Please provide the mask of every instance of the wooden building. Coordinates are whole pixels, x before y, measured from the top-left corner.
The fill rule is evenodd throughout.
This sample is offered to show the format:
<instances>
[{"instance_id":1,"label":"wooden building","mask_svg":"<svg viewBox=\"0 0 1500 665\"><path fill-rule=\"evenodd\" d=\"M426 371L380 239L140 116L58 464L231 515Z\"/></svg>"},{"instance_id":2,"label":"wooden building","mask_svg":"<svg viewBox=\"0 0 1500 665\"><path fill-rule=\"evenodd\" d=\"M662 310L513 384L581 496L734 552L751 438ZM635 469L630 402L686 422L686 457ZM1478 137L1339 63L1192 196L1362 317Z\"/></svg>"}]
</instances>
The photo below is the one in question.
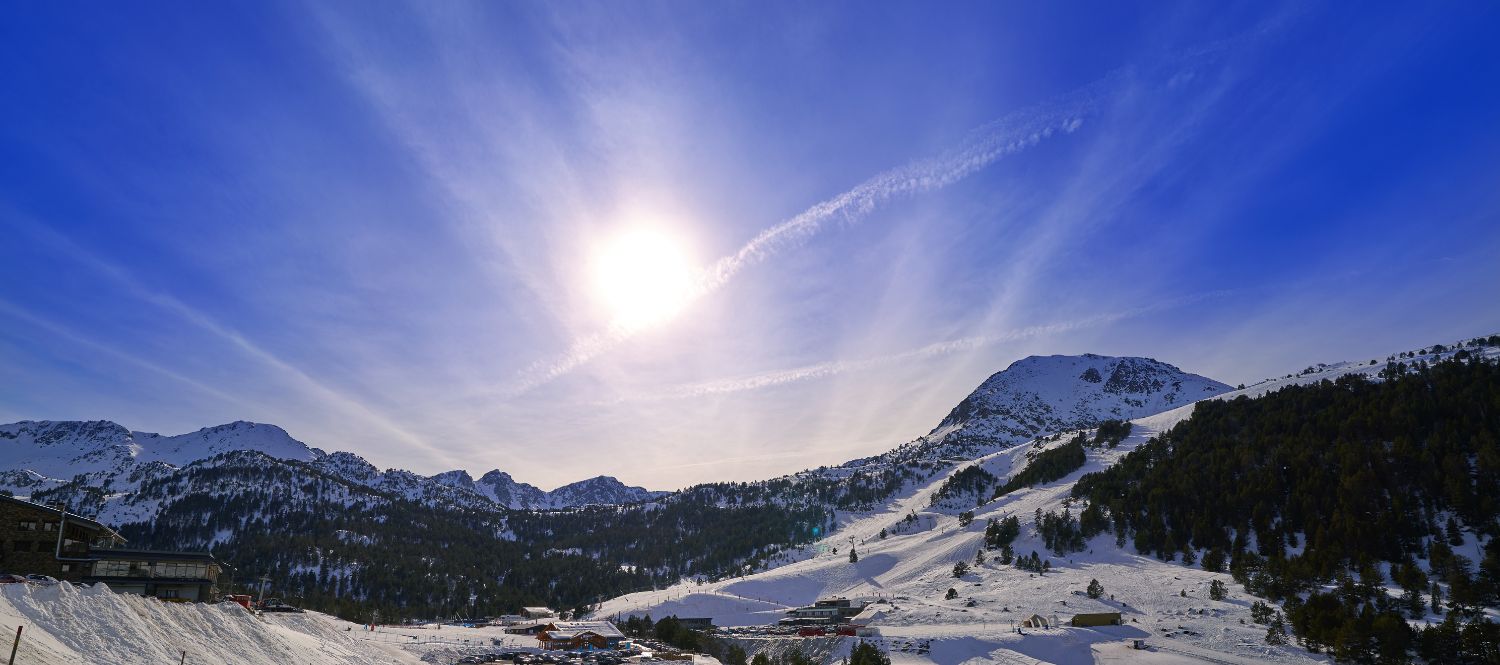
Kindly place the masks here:
<instances>
[{"instance_id":1,"label":"wooden building","mask_svg":"<svg viewBox=\"0 0 1500 665\"><path fill-rule=\"evenodd\" d=\"M56 507L0 495L0 572L45 575L72 582L82 582L90 570L92 562L91 551L126 542L117 533L96 521L72 514Z\"/></svg>"},{"instance_id":2,"label":"wooden building","mask_svg":"<svg viewBox=\"0 0 1500 665\"><path fill-rule=\"evenodd\" d=\"M626 644L626 638L613 623L605 621L557 621L549 624L536 634L545 649L576 650L617 649Z\"/></svg>"},{"instance_id":3,"label":"wooden building","mask_svg":"<svg viewBox=\"0 0 1500 665\"><path fill-rule=\"evenodd\" d=\"M58 507L0 495L0 572L47 575L63 581L89 583L104 582L114 591L179 600L217 600L217 582L222 565L207 552L168 552L120 548L126 542L118 533L94 520L70 513Z\"/></svg>"}]
</instances>

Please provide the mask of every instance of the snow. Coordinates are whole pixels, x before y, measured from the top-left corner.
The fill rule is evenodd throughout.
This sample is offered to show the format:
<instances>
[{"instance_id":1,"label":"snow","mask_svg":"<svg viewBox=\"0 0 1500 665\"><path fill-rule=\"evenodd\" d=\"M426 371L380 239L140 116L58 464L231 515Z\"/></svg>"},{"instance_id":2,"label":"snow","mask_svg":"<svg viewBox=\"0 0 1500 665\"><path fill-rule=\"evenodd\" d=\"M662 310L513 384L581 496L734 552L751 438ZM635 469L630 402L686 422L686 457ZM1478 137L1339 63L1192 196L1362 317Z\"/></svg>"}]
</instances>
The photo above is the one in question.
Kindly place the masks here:
<instances>
[{"instance_id":1,"label":"snow","mask_svg":"<svg viewBox=\"0 0 1500 665\"><path fill-rule=\"evenodd\" d=\"M1023 442L965 461L950 460L946 471L909 486L885 506L869 513L840 514L840 528L794 562L750 575L711 583L685 582L667 589L626 595L603 603L595 616L643 614L713 617L718 625L768 625L783 617L785 609L836 595L887 604L882 617L873 622L895 664L963 665L972 662L1031 663L1295 663L1328 661L1292 646L1275 647L1264 644L1265 628L1250 621L1252 597L1226 574L1144 556L1117 547L1108 532L1091 540L1086 551L1051 557L1033 526L1033 514L1068 509L1071 487L1084 474L1110 467L1144 442L1192 415L1192 399L1174 407L1164 392L1150 399L1107 399L1085 387L1090 408L1132 413L1132 434L1115 448L1090 449L1084 467L1054 482L1019 490L976 507L973 495L932 505L932 496L952 473L977 463L1002 480L1025 467L1032 451L1064 444L1072 433ZM1102 367L1119 359L1085 356L1030 358L993 377L970 397L968 414L988 412L999 421L963 420L960 408L913 448L933 448L932 442L969 429L1002 438L1017 429L1014 415L1028 403L1045 404L1040 412L1052 414L1078 394L1065 384L1093 367L1108 378ZM1237 391L1212 381L1185 381L1177 396L1201 392L1200 399L1254 398L1289 385L1304 385L1355 373L1375 378L1386 362L1355 361L1318 366L1297 375L1267 380ZM991 551L985 564L973 564L988 518L1019 517L1023 532L1013 545L1017 556L1039 551L1053 568L1043 576L998 564ZM1014 625L1033 612L1065 621L1075 613L1121 611L1124 626L1015 631ZM1208 599L1208 587L1214 579L1225 583L1230 596L1221 602ZM1454 354L1456 349L1398 360L1436 362ZM1096 578L1107 595L1094 601L1082 592ZM952 578L952 565L963 560L973 568L962 579ZM960 528L957 513L973 508L974 523ZM1500 349L1470 347L1467 351L1495 358ZM1137 651L1127 645L1134 639L1145 639L1150 649ZM860 553L857 564L847 561L850 545ZM1093 412L1086 409L1071 416L1086 421ZM959 595L952 601L943 599L951 586ZM913 525L901 520L910 513L918 518Z\"/></svg>"},{"instance_id":2,"label":"snow","mask_svg":"<svg viewBox=\"0 0 1500 665\"><path fill-rule=\"evenodd\" d=\"M1266 646L1263 627L1250 622L1251 596L1226 575L1117 549L1110 533L1093 539L1084 552L1050 557L1032 523L1032 514L1069 508L1071 487L1083 474L1107 468L1153 436L1192 415L1191 397L1230 399L1354 373L1375 375L1385 363L1343 362L1235 390L1155 361L1086 356L1027 359L996 375L930 435L883 457L853 462L850 466L918 456L943 463L945 470L909 484L884 506L870 512L838 514L840 528L816 545L788 554L788 564L742 577L707 583L687 581L669 588L606 600L594 616L712 617L718 625L769 625L789 609L824 597L841 596L875 601L876 640L897 665L967 665L971 663L1286 663L1327 662L1292 646ZM0 632L26 626L18 661L29 665L162 663L179 661L254 665L448 662L497 642L513 648L535 647L531 637L507 635L499 627L365 627L313 612L257 616L234 604L181 604L112 593L106 587L0 585ZM131 432L113 423L21 423L0 426L0 447L24 473L0 474L0 482L38 483L129 466L182 465L195 455L250 449L283 459L311 460L353 478L403 485L412 495L459 491L475 482L464 472L451 472L433 480L398 470L380 473L357 456L311 449L272 426L237 423L177 437ZM1114 415L1134 417L1132 434L1113 449L1088 450L1085 466L1056 481L1016 491L974 507L975 497L952 497L934 505L933 496L952 473L976 463L1002 479L1024 469L1033 452L1063 444L1072 434L1048 428ZM1034 574L990 560L974 565L987 519L1019 517L1023 531L1013 546L1018 555L1041 552L1052 566L1047 574ZM1077 612L1120 611L1124 625L1089 628L1015 629L1021 619L1034 613L1066 620ZM822 638L800 642L830 661L848 652L854 638ZM956 435L980 437L984 455L955 460L948 440ZM791 638L736 638L759 649L787 648ZM580 482L583 490L616 490L612 477ZM1217 579L1231 590L1222 602L1208 599L1209 584ZM1096 578L1107 595L1091 600L1081 593ZM953 564L963 560L973 567L962 579L952 578ZM973 508L974 523L959 527L957 513ZM1025 373L1029 380L1003 391L996 387ZM1062 435L1015 440L1021 430ZM1451 351L1402 360L1435 362ZM1017 418L1033 407L1050 418ZM1127 647L1134 639L1146 639L1147 651ZM856 547L860 561L849 564L847 548ZM1098 388L1064 388L1079 379ZM511 479L496 471L484 478Z\"/></svg>"},{"instance_id":3,"label":"snow","mask_svg":"<svg viewBox=\"0 0 1500 665\"><path fill-rule=\"evenodd\" d=\"M1144 662L1149 663L1200 662L1206 657L1223 662L1321 662L1295 647L1271 647L1262 643L1266 628L1250 623L1250 597L1226 575L1117 550L1110 534L1095 537L1087 551L1061 557L1049 556L1032 524L1035 510L1062 511L1074 482L1085 473L1105 468L1189 412L1180 410L1136 420L1132 434L1114 449L1089 450L1086 466L1055 482L1019 490L974 509L977 517L967 528L958 526L957 509L931 506L931 497L949 474L940 474L911 488L881 510L852 518L822 543L813 557L744 577L708 583L684 583L665 590L632 594L605 601L595 616L642 614L713 617L718 625L768 625L783 617L785 609L827 597L842 596L880 602L885 615L875 622L883 639L926 642L928 654L893 652L893 662L957 665L971 661L1030 663ZM1016 515L1024 527L1014 546L1018 554L1040 553L1051 563L1052 571L1040 576L989 559L982 565L973 564L987 519ZM1075 613L1121 611L1125 626L1015 631L1014 625L1033 612L1065 621ZM1066 434L1053 441L1025 443L975 460L1001 478L1025 467L1028 451L1060 445L1070 437ZM1231 588L1231 597L1219 603L1208 599L1209 582L1219 579ZM1093 578L1103 583L1107 596L1093 601L1081 593ZM892 527L910 512L917 515L920 528L897 533ZM967 562L973 570L959 580L951 577L954 563ZM1123 648L1132 639L1147 639L1154 652ZM848 562L847 549L852 543L860 554L857 564ZM951 586L959 594L955 600L943 599ZM975 462L954 464L954 471ZM878 538L882 527L891 535Z\"/></svg>"},{"instance_id":4,"label":"snow","mask_svg":"<svg viewBox=\"0 0 1500 665\"><path fill-rule=\"evenodd\" d=\"M66 584L46 586L11 584L0 586L0 631L13 636L18 625L25 626L16 662L31 665L130 665L180 662L185 651L187 663L235 663L239 665L277 665L288 663L315 665L351 665L369 663L421 663L418 655L392 645L357 639L353 626L319 614L256 616L235 603L207 604L171 603L133 595L116 594L103 585L81 588Z\"/></svg>"},{"instance_id":5,"label":"snow","mask_svg":"<svg viewBox=\"0 0 1500 665\"><path fill-rule=\"evenodd\" d=\"M432 625L368 627L316 612L255 614L234 603L177 603L112 592L103 583L91 586L0 584L0 633L13 637L17 626L25 626L16 661L28 665L155 665L180 662L185 652L187 664L282 665L336 665L450 663L467 654L491 652L496 649L537 650L535 637L505 634L502 628L486 626L471 628Z\"/></svg>"}]
</instances>

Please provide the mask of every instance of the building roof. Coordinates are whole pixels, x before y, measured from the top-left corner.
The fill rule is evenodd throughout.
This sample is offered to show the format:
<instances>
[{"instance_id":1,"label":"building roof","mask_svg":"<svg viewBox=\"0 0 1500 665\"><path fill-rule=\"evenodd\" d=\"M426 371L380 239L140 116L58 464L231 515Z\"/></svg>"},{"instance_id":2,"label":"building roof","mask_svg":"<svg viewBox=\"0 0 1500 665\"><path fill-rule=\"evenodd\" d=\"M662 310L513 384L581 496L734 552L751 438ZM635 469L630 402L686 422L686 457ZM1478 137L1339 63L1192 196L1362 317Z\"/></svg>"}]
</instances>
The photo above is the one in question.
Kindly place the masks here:
<instances>
[{"instance_id":1,"label":"building roof","mask_svg":"<svg viewBox=\"0 0 1500 665\"><path fill-rule=\"evenodd\" d=\"M88 556L103 560L136 559L146 559L156 561L197 561L220 564L210 552L182 552L121 548L91 549Z\"/></svg>"},{"instance_id":2,"label":"building roof","mask_svg":"<svg viewBox=\"0 0 1500 665\"><path fill-rule=\"evenodd\" d=\"M607 638L614 637L624 638L624 634L613 624L607 621L560 621L549 623L545 632L551 637L562 639L568 639L573 635L585 632L591 632Z\"/></svg>"},{"instance_id":3,"label":"building roof","mask_svg":"<svg viewBox=\"0 0 1500 665\"><path fill-rule=\"evenodd\" d=\"M65 515L68 522L91 530L102 531L107 535L125 543L125 539L113 530L99 522L55 507L12 496L0 495L0 502L6 502L19 505L23 507L61 517Z\"/></svg>"},{"instance_id":4,"label":"building roof","mask_svg":"<svg viewBox=\"0 0 1500 665\"><path fill-rule=\"evenodd\" d=\"M552 613L555 611L547 607L523 607L521 612L532 613Z\"/></svg>"}]
</instances>

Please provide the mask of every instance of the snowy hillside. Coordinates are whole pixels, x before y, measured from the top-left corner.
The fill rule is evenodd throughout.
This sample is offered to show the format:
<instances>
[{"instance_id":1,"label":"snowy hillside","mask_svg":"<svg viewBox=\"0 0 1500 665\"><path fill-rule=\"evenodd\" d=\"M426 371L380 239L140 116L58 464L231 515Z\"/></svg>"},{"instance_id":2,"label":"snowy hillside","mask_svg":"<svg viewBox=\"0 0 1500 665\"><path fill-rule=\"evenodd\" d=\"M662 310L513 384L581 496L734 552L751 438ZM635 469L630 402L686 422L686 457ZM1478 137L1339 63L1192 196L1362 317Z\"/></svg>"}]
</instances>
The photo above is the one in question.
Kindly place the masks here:
<instances>
[{"instance_id":1,"label":"snowy hillside","mask_svg":"<svg viewBox=\"0 0 1500 665\"><path fill-rule=\"evenodd\" d=\"M1262 640L1266 629L1250 622L1250 599L1240 590L1223 603L1208 600L1208 586L1213 579L1232 585L1231 577L1119 551L1108 535L1093 539L1088 550L1065 557L1050 557L1033 523L1035 512L1063 511L1073 482L1087 472L1108 466L1151 436L1185 416L1186 411L1137 420L1134 433L1113 450L1090 451L1086 466L1051 484L1018 491L974 509L974 522L960 527L959 511L932 507L932 499L948 475L912 489L878 513L855 517L816 547L811 558L740 578L703 584L685 583L663 591L628 595L605 602L595 615L710 616L727 625L765 625L782 618L786 609L834 596L883 601L884 616L877 622L884 646L922 643L928 654L894 659L955 665L977 657L991 662L1058 663L1095 662L1110 653L1122 659L1162 654L1133 654L1118 648L1127 639L1141 638L1188 655L1205 655L1223 662L1318 662L1300 649L1267 647ZM976 563L988 518L1019 517L1024 525L1014 547L1018 555L1040 552L1050 565L1049 573L1037 574L999 563L991 552L984 563ZM1034 613L1063 620L1078 612L1122 612L1126 625L1105 628L1014 631L1014 625ZM1019 445L974 462L1002 478L1026 466L1029 452L1061 445L1058 441ZM1107 594L1097 601L1082 595L1090 580L1099 579ZM954 565L962 562L971 569L959 578L953 576ZM850 564L848 552L852 545L859 560Z\"/></svg>"},{"instance_id":2,"label":"snowy hillside","mask_svg":"<svg viewBox=\"0 0 1500 665\"><path fill-rule=\"evenodd\" d=\"M768 625L785 616L785 610L835 595L877 601L882 612L875 624L895 662L959 664L976 658L991 662L1040 663L1128 662L1322 662L1327 659L1292 645L1270 646L1250 610L1256 599L1226 573L1211 572L1189 562L1169 562L1120 546L1108 531L1085 541L1077 552L1054 556L1040 524L1053 515L1076 514L1081 508L1070 495L1080 477L1114 465L1144 443L1193 415L1192 391L1211 399L1254 398L1290 385L1307 385L1354 373L1377 379L1387 363L1432 364L1460 353L1498 357L1500 346L1470 342L1466 350L1440 345L1390 356L1382 362L1354 361L1318 366L1235 391L1207 380L1162 393L1159 389L1172 384L1129 369L1117 385L1157 389L1156 397L1138 404L1102 399L1132 416L1132 432L1116 446L1088 446L1082 466L1057 479L992 497L988 487L956 498L942 493L949 480L978 467L999 480L1017 476L1044 453L1068 445L1073 433L1041 437L966 461L955 461L943 472L904 487L892 500L874 511L840 514L840 528L784 565L723 581L687 581L663 590L626 595L602 603L595 616L709 616L722 625ZM994 377L949 416L935 433L977 426L985 434L1004 437L1066 418L1055 405L1081 394L1099 401L1112 375L1095 365L1099 357L1026 359ZM985 549L987 524L1016 517L1021 528L1012 545L1017 558L1039 553L1045 573L998 561L996 549ZM1122 612L1124 626L1015 630L1032 613L1065 621L1076 612ZM1054 390L1016 390L1014 382L1025 376L1036 387L1067 371L1100 389L1075 389L1060 381ZM1146 639L1155 650L1141 653L1122 646L1130 639ZM1209 586L1216 582L1226 586L1227 598L1211 600ZM1105 590L1097 600L1084 594L1093 579ZM1034 419L1010 405L1029 403L1038 410Z\"/></svg>"}]
</instances>

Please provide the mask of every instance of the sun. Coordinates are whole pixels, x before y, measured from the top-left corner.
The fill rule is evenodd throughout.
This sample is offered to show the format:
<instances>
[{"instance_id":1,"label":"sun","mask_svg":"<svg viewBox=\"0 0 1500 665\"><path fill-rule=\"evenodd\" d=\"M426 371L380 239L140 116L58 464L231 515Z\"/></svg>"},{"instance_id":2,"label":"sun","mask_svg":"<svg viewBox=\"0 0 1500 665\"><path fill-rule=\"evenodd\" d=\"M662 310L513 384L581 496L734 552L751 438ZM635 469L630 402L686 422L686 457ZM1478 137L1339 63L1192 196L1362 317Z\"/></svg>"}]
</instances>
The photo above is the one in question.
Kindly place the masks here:
<instances>
[{"instance_id":1,"label":"sun","mask_svg":"<svg viewBox=\"0 0 1500 665\"><path fill-rule=\"evenodd\" d=\"M660 325L675 316L689 302L696 282L697 272L681 239L660 229L636 228L622 233L600 247L593 261L593 277L596 296L612 317L614 325L633 331Z\"/></svg>"}]
</instances>

